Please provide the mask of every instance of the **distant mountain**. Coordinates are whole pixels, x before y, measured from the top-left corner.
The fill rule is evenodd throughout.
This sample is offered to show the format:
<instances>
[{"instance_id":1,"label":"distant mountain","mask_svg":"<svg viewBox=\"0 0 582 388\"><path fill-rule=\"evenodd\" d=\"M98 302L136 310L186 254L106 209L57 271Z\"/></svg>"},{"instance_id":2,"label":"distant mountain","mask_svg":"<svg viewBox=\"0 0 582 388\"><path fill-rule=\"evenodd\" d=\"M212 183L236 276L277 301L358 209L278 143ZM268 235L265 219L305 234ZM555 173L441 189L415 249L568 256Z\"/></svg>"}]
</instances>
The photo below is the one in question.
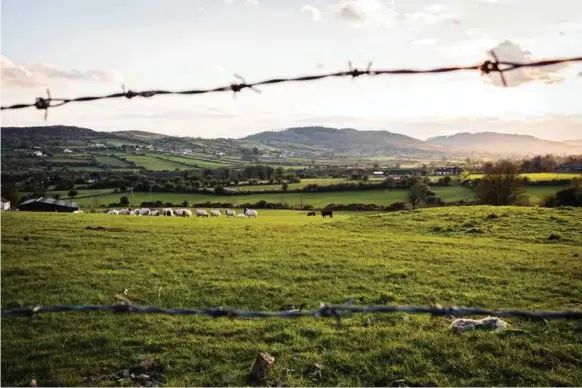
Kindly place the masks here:
<instances>
[{"instance_id":1,"label":"distant mountain","mask_svg":"<svg viewBox=\"0 0 582 388\"><path fill-rule=\"evenodd\" d=\"M2 136L12 137L29 138L40 138L63 139L90 139L103 137L103 133L98 132L91 129L81 127L57 125L56 126L12 127L1 127Z\"/></svg>"},{"instance_id":2,"label":"distant mountain","mask_svg":"<svg viewBox=\"0 0 582 388\"><path fill-rule=\"evenodd\" d=\"M372 156L378 154L414 154L443 153L443 147L427 143L421 140L399 134L386 131L360 131L350 128L339 129L327 127L312 126L314 127L301 127L291 128L280 131L267 131L248 136L240 140L256 142L277 148L301 146L305 149L311 149L315 151L340 154L367 155Z\"/></svg>"},{"instance_id":3,"label":"distant mountain","mask_svg":"<svg viewBox=\"0 0 582 388\"><path fill-rule=\"evenodd\" d=\"M458 133L453 135L428 138L427 143L446 147L452 150L483 153L498 154L520 154L518 155L552 153L557 154L582 152L582 143L578 144L577 141L565 142L559 142L540 139L532 136L512 134L504 134L492 132L482 132L478 133Z\"/></svg>"},{"instance_id":4,"label":"distant mountain","mask_svg":"<svg viewBox=\"0 0 582 388\"><path fill-rule=\"evenodd\" d=\"M367 157L382 156L411 157L469 156L492 156L546 154L575 154L582 153L582 139L559 142L540 139L533 136L496 133L497 132L459 133L448 136L433 137L425 141L397 133L385 131L360 131L350 128L341 129L319 126L297 127L276 131L261 132L239 139L210 139L172 136L144 131L125 131L103 132L81 127L56 125L55 126L21 127L2 127L1 132L2 148L18 148L62 143L82 145L86 143L102 142L112 144L150 144L157 148L173 150L188 149L198 152L204 153L208 150L230 154L241 154L241 148L256 148L277 154L292 154L297 157L312 158L327 158L333 156Z\"/></svg>"}]
</instances>

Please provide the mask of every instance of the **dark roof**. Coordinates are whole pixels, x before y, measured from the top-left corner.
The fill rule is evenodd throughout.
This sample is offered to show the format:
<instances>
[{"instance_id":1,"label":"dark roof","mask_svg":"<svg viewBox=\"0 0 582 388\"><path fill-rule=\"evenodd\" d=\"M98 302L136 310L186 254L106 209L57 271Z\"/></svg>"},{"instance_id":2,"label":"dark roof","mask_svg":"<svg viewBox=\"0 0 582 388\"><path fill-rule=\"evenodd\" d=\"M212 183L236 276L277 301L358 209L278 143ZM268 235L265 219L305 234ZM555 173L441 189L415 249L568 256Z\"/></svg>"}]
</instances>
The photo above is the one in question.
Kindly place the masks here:
<instances>
[{"instance_id":1,"label":"dark roof","mask_svg":"<svg viewBox=\"0 0 582 388\"><path fill-rule=\"evenodd\" d=\"M39 197L41 198L36 198L30 199L19 204L19 206L30 204L36 202L37 202L54 205L59 206L71 207L78 208L79 206L76 202L72 202L61 200L56 200L55 198L45 197Z\"/></svg>"},{"instance_id":2,"label":"dark roof","mask_svg":"<svg viewBox=\"0 0 582 388\"><path fill-rule=\"evenodd\" d=\"M10 201L2 197L1 200L1 202L10 202Z\"/></svg>"}]
</instances>

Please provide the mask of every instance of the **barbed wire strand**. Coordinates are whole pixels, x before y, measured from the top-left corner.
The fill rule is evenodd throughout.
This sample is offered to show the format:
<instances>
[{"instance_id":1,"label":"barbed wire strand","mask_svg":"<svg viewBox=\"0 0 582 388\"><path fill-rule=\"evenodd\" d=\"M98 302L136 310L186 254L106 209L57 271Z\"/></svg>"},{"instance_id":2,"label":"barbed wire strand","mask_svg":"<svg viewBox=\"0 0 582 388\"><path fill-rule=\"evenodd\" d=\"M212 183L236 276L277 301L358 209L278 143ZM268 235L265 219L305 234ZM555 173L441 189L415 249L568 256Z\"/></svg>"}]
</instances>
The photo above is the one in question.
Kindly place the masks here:
<instances>
[{"instance_id":1,"label":"barbed wire strand","mask_svg":"<svg viewBox=\"0 0 582 388\"><path fill-rule=\"evenodd\" d=\"M299 309L275 312L255 311L241 311L234 309L216 307L195 309L183 308L166 308L154 306L141 307L130 303L121 303L113 305L63 305L24 307L2 309L1 314L4 318L18 316L31 317L38 314L47 313L107 311L107 312L120 313L158 314L177 315L205 315L217 318L223 317L236 318L287 318L310 317L332 317L339 320L343 315L353 313L392 313L429 314L433 316L442 316L461 317L471 315L484 315L500 317L511 317L546 320L557 319L570 319L577 320L582 319L582 311L533 312L529 311L511 310L499 311L480 308L455 307L444 307L438 304L431 307L377 305L379 306L357 306L349 304L321 304L319 309L303 311Z\"/></svg>"},{"instance_id":2,"label":"barbed wire strand","mask_svg":"<svg viewBox=\"0 0 582 388\"><path fill-rule=\"evenodd\" d=\"M409 75L445 73L476 70L480 71L482 75L496 72L500 73L503 85L508 86L503 73L521 68L536 68L572 62L582 62L582 57L574 57L543 60L525 63L499 61L494 52L490 51L493 61L487 60L481 64L466 66L441 67L429 69L384 69L373 70L370 63L364 71L357 68L352 68L351 63L348 71L344 71L295 77L279 78L274 78L248 84L240 75L235 75L242 82L214 88L206 89L176 90L154 90L138 91L126 90L124 85L122 92L107 95L78 97L69 99L63 98L52 98L49 90L47 88L47 97L38 97L34 103L2 106L0 110L14 110L34 107L41 110L45 110L45 120L48 109L57 107L76 102L84 102L107 99L143 97L148 98L158 95L191 95L221 92L231 92L235 94L245 89L249 89L260 92L256 87L258 86L292 82L308 82L327 78L350 77L354 78L364 75L372 76L385 75Z\"/></svg>"}]
</instances>

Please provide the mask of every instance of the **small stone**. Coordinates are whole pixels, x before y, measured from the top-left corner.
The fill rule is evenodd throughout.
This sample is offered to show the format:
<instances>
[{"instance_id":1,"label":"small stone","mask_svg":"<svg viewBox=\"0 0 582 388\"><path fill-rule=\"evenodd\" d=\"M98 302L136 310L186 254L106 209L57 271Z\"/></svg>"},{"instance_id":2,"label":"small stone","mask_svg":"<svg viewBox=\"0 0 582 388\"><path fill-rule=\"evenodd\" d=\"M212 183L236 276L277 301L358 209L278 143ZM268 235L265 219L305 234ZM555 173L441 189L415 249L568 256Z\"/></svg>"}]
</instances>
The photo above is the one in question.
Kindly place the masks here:
<instances>
[{"instance_id":1,"label":"small stone","mask_svg":"<svg viewBox=\"0 0 582 388\"><path fill-rule=\"evenodd\" d=\"M137 376L137 379L142 380L147 380L151 377L149 375L145 374L141 374Z\"/></svg>"},{"instance_id":2,"label":"small stone","mask_svg":"<svg viewBox=\"0 0 582 388\"><path fill-rule=\"evenodd\" d=\"M130 373L128 369L124 369L122 372L123 379L124 378L128 378L130 375Z\"/></svg>"},{"instance_id":3,"label":"small stone","mask_svg":"<svg viewBox=\"0 0 582 388\"><path fill-rule=\"evenodd\" d=\"M257 356L256 360L251 369L251 376L258 380L262 379L266 377L269 371L273 366L275 362L275 358L268 353L261 352Z\"/></svg>"}]
</instances>

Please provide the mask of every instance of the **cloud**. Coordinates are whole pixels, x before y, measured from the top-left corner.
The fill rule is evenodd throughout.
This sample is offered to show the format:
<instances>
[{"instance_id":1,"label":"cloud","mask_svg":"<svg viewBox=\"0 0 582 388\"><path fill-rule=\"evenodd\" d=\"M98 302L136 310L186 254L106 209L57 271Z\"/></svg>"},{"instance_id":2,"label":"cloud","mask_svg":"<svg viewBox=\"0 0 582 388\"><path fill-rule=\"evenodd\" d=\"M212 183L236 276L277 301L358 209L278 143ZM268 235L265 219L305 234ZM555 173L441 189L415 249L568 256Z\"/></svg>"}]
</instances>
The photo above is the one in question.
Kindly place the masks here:
<instances>
[{"instance_id":1,"label":"cloud","mask_svg":"<svg viewBox=\"0 0 582 388\"><path fill-rule=\"evenodd\" d=\"M309 5L304 5L300 8L302 12L307 12L311 14L311 17L314 22L317 22L321 20L322 14L321 16L321 11L316 6L307 4Z\"/></svg>"},{"instance_id":2,"label":"cloud","mask_svg":"<svg viewBox=\"0 0 582 388\"><path fill-rule=\"evenodd\" d=\"M503 73L508 86L518 86L531 81L541 81L548 84L561 82L565 79L557 73L567 68L569 64L558 64L543 67L531 68L520 68ZM530 52L523 49L519 45L507 40L492 48L499 61L522 63L526 63L535 61ZM492 73L485 78L487 82L497 86L503 86L500 74Z\"/></svg>"},{"instance_id":3,"label":"cloud","mask_svg":"<svg viewBox=\"0 0 582 388\"><path fill-rule=\"evenodd\" d=\"M241 3L245 5L251 5L255 6L259 4L259 0L225 0L226 5L227 4L230 4Z\"/></svg>"},{"instance_id":4,"label":"cloud","mask_svg":"<svg viewBox=\"0 0 582 388\"><path fill-rule=\"evenodd\" d=\"M444 5L434 3L436 4L430 4L423 7L422 11L416 12L405 13L403 16L404 19L411 22L426 24L435 24L445 22L452 22L456 24L460 24L458 19L459 15Z\"/></svg>"},{"instance_id":5,"label":"cloud","mask_svg":"<svg viewBox=\"0 0 582 388\"><path fill-rule=\"evenodd\" d=\"M397 17L397 13L391 8L386 6L393 3L384 2L377 0L340 0L329 6L331 13L335 14L342 20L350 25L358 27L366 25L375 25L386 26L391 24Z\"/></svg>"},{"instance_id":6,"label":"cloud","mask_svg":"<svg viewBox=\"0 0 582 388\"><path fill-rule=\"evenodd\" d=\"M18 65L11 61L3 55L1 56L2 86L28 88L46 86L51 79L58 79L72 81L116 82L121 82L123 78L119 72L111 70L90 70L84 72L76 69L70 70L62 70L48 64L30 64Z\"/></svg>"}]
</instances>

